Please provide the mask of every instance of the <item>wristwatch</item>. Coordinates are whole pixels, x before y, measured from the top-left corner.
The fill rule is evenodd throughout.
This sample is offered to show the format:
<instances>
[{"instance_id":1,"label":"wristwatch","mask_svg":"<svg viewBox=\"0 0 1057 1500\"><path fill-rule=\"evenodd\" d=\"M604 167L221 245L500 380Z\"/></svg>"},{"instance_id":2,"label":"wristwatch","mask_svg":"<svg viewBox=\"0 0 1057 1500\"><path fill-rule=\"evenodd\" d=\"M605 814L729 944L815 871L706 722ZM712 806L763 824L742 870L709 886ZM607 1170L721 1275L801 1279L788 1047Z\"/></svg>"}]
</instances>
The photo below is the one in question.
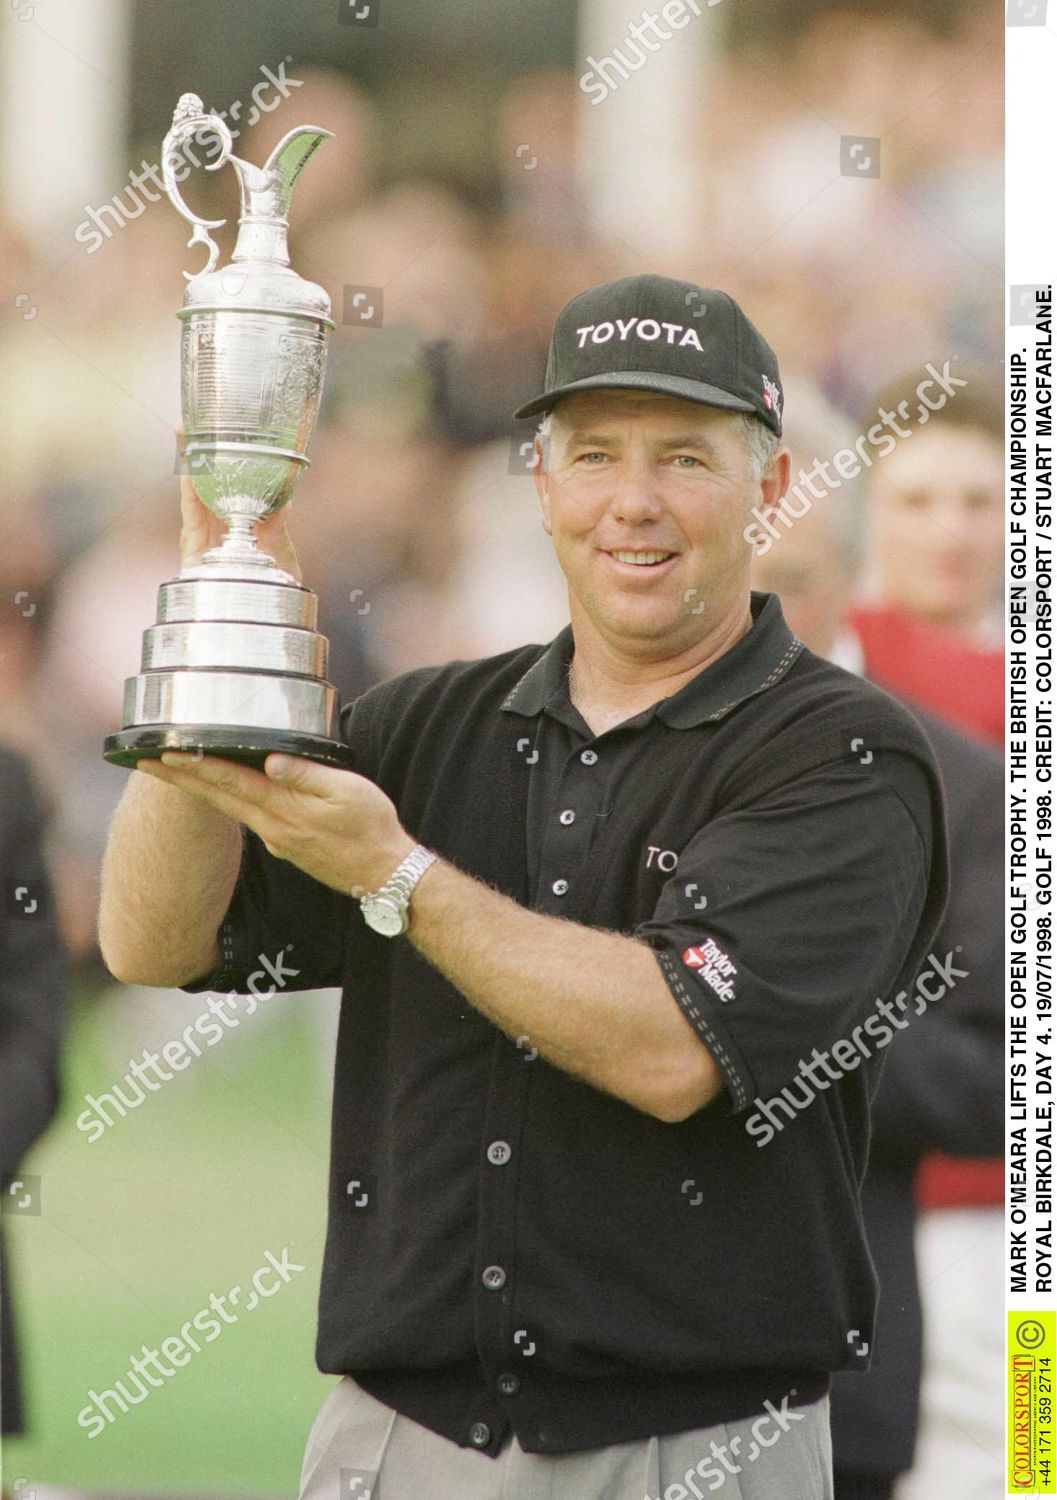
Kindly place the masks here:
<instances>
[{"instance_id":1,"label":"wristwatch","mask_svg":"<svg viewBox=\"0 0 1057 1500\"><path fill-rule=\"evenodd\" d=\"M408 909L412 892L419 879L438 856L419 843L408 854L393 873L377 891L367 893L360 900L361 912L368 926L383 936L395 937L407 932L409 925Z\"/></svg>"}]
</instances>

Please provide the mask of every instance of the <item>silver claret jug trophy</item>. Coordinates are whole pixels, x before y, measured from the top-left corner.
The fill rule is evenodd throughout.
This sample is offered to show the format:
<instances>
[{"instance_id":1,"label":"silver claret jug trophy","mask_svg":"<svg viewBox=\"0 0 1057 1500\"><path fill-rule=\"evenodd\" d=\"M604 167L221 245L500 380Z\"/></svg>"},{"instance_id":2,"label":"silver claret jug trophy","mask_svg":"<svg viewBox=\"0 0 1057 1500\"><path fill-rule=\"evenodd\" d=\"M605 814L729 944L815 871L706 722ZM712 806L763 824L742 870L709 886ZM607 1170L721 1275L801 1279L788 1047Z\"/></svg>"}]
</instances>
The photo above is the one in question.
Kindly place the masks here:
<instances>
[{"instance_id":1,"label":"silver claret jug trophy","mask_svg":"<svg viewBox=\"0 0 1057 1500\"><path fill-rule=\"evenodd\" d=\"M125 767L168 750L200 751L260 766L269 751L284 751L341 767L352 764L347 747L336 737L339 709L337 690L327 680L328 641L316 630L317 598L259 548L254 528L287 504L303 466L319 408L331 320L329 295L291 270L286 244L291 194L302 169L331 132L304 125L286 134L261 169L232 155L232 136L224 122L190 93L181 98L163 148L163 177L169 199L194 230L189 245L207 245L210 259L201 273L189 276L182 310L181 365L185 462L199 500L228 527L221 543L160 588L157 623L144 632L140 673L125 683L122 729L105 739L104 758ZM200 219L184 203L175 174L185 141L203 131L215 132L222 149L206 169L216 170L230 161L238 173L241 191L240 228L231 264L217 270L218 249L209 232L227 222Z\"/></svg>"}]
</instances>

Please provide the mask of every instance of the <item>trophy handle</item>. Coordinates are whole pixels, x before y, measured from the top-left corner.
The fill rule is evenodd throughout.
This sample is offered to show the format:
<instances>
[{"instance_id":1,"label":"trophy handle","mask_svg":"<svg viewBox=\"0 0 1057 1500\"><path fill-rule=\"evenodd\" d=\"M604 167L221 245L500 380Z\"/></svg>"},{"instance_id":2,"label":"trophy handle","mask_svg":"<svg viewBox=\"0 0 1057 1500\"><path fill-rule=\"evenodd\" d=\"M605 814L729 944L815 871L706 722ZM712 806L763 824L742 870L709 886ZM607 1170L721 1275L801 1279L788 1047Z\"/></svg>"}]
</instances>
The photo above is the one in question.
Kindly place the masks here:
<instances>
[{"instance_id":1,"label":"trophy handle","mask_svg":"<svg viewBox=\"0 0 1057 1500\"><path fill-rule=\"evenodd\" d=\"M209 247L208 263L199 272L182 274L189 281L214 269L219 256L219 247L208 231L226 225L226 219L212 221L195 214L184 201L173 169L180 159L181 149L185 141L207 129L215 133L221 140L221 153L215 161L206 163L206 170L216 171L232 159L233 136L220 115L206 112L201 99L193 94L184 94L180 99L174 113L173 124L163 143L162 160L163 182L168 197L178 212L194 228L188 248L200 243Z\"/></svg>"}]
</instances>

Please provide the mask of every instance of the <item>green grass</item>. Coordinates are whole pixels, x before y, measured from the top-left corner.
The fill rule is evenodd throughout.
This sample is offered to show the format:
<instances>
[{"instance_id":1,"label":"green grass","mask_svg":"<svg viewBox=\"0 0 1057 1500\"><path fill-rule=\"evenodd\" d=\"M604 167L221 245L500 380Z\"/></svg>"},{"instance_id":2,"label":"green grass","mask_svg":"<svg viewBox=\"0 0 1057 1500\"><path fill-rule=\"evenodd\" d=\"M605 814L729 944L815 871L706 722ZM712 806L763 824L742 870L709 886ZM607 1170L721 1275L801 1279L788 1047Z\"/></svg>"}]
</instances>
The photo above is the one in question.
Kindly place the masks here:
<instances>
[{"instance_id":1,"label":"green grass","mask_svg":"<svg viewBox=\"0 0 1057 1500\"><path fill-rule=\"evenodd\" d=\"M97 1095L124 1076L131 1056L180 1032L204 1007L205 996L185 996L186 1010L146 1011L151 1028L137 1037L136 1014L125 1011L122 1031L113 1004L80 998L74 1010L66 1061L63 1111L23 1168L41 1177L41 1215L4 1217L22 1345L28 1433L4 1444L4 1480L104 1490L295 1495L306 1434L334 1378L319 1375L312 1358L325 1217L330 1092L306 995L271 1001L282 1013L249 1017L94 1143L75 1124L86 1091ZM285 1245L306 1269L253 1310L246 1310L186 1365L94 1439L76 1421L90 1391L113 1387L143 1343L157 1347L218 1295L248 1282L269 1249L279 1257Z\"/></svg>"}]
</instances>

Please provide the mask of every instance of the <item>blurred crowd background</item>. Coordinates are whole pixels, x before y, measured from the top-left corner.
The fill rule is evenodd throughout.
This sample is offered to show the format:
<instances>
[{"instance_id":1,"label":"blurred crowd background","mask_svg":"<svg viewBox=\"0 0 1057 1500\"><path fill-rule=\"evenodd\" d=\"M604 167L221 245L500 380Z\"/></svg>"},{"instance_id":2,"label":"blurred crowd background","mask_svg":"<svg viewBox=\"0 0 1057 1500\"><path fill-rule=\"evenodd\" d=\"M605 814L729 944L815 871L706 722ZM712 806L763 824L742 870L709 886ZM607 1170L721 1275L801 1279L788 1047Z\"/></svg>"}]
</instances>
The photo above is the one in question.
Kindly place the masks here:
<instances>
[{"instance_id":1,"label":"blurred crowd background","mask_svg":"<svg viewBox=\"0 0 1057 1500\"><path fill-rule=\"evenodd\" d=\"M526 454L533 430L509 414L538 389L556 311L586 286L646 269L729 290L775 347L787 383L786 432L802 463L831 454L875 422L879 392L926 378L926 363L971 375L972 417L922 429L894 456L817 505L840 515L837 551L794 557L795 527L774 546L769 579L804 635L838 575L878 678L900 691L898 656L922 652L916 697L976 741L1001 741L1001 706L991 701L1001 636L1003 263L1002 8L990 3L838 6L822 0L721 0L595 105L577 84L589 61L614 54L638 12L608 2L376 4L372 24L355 24L337 3L80 0L79 19L59 0L14 0L0 23L0 406L5 414L0 561L0 740L31 764L44 811L56 918L70 961L68 1070L104 1086L189 997L132 997L103 970L94 941L99 869L109 821L128 774L101 761L102 739L120 724L123 679L138 670L141 632L155 620L157 586L178 572L178 320L184 272L201 264L170 204L129 195L129 171L156 161L178 95L193 88L216 110L250 98L266 67L290 92L236 141L236 153L258 163L289 128L311 122L335 133L307 168L293 198L293 266L328 289L336 312L323 413L290 523L307 583L319 596L334 680L345 701L394 672L551 638L568 618L563 580L542 527ZM107 1467L75 1429L76 1406L50 1404L47 1293L26 1237L47 1233L47 1216L14 1224L28 1418L20 1452L36 1480L106 1489ZM287 1492L252 1460L190 1464L188 1443L157 1467L144 1446L112 1468L146 1488ZM62 1112L36 1150L44 1182L95 1170L69 1120L77 1106L67 1073ZM228 256L238 207L234 173L195 173L183 193L200 212L231 221L219 235ZM74 1393L106 1375L89 1351L72 1342L55 1359L82 1365ZM136 1238L115 1179L109 1234ZM326 1095L325 1065L289 1085ZM81 185L65 183L69 160L89 162ZM91 252L84 222L107 227ZM856 163L842 137L866 140ZM954 661L966 691L949 693Z\"/></svg>"}]
</instances>

